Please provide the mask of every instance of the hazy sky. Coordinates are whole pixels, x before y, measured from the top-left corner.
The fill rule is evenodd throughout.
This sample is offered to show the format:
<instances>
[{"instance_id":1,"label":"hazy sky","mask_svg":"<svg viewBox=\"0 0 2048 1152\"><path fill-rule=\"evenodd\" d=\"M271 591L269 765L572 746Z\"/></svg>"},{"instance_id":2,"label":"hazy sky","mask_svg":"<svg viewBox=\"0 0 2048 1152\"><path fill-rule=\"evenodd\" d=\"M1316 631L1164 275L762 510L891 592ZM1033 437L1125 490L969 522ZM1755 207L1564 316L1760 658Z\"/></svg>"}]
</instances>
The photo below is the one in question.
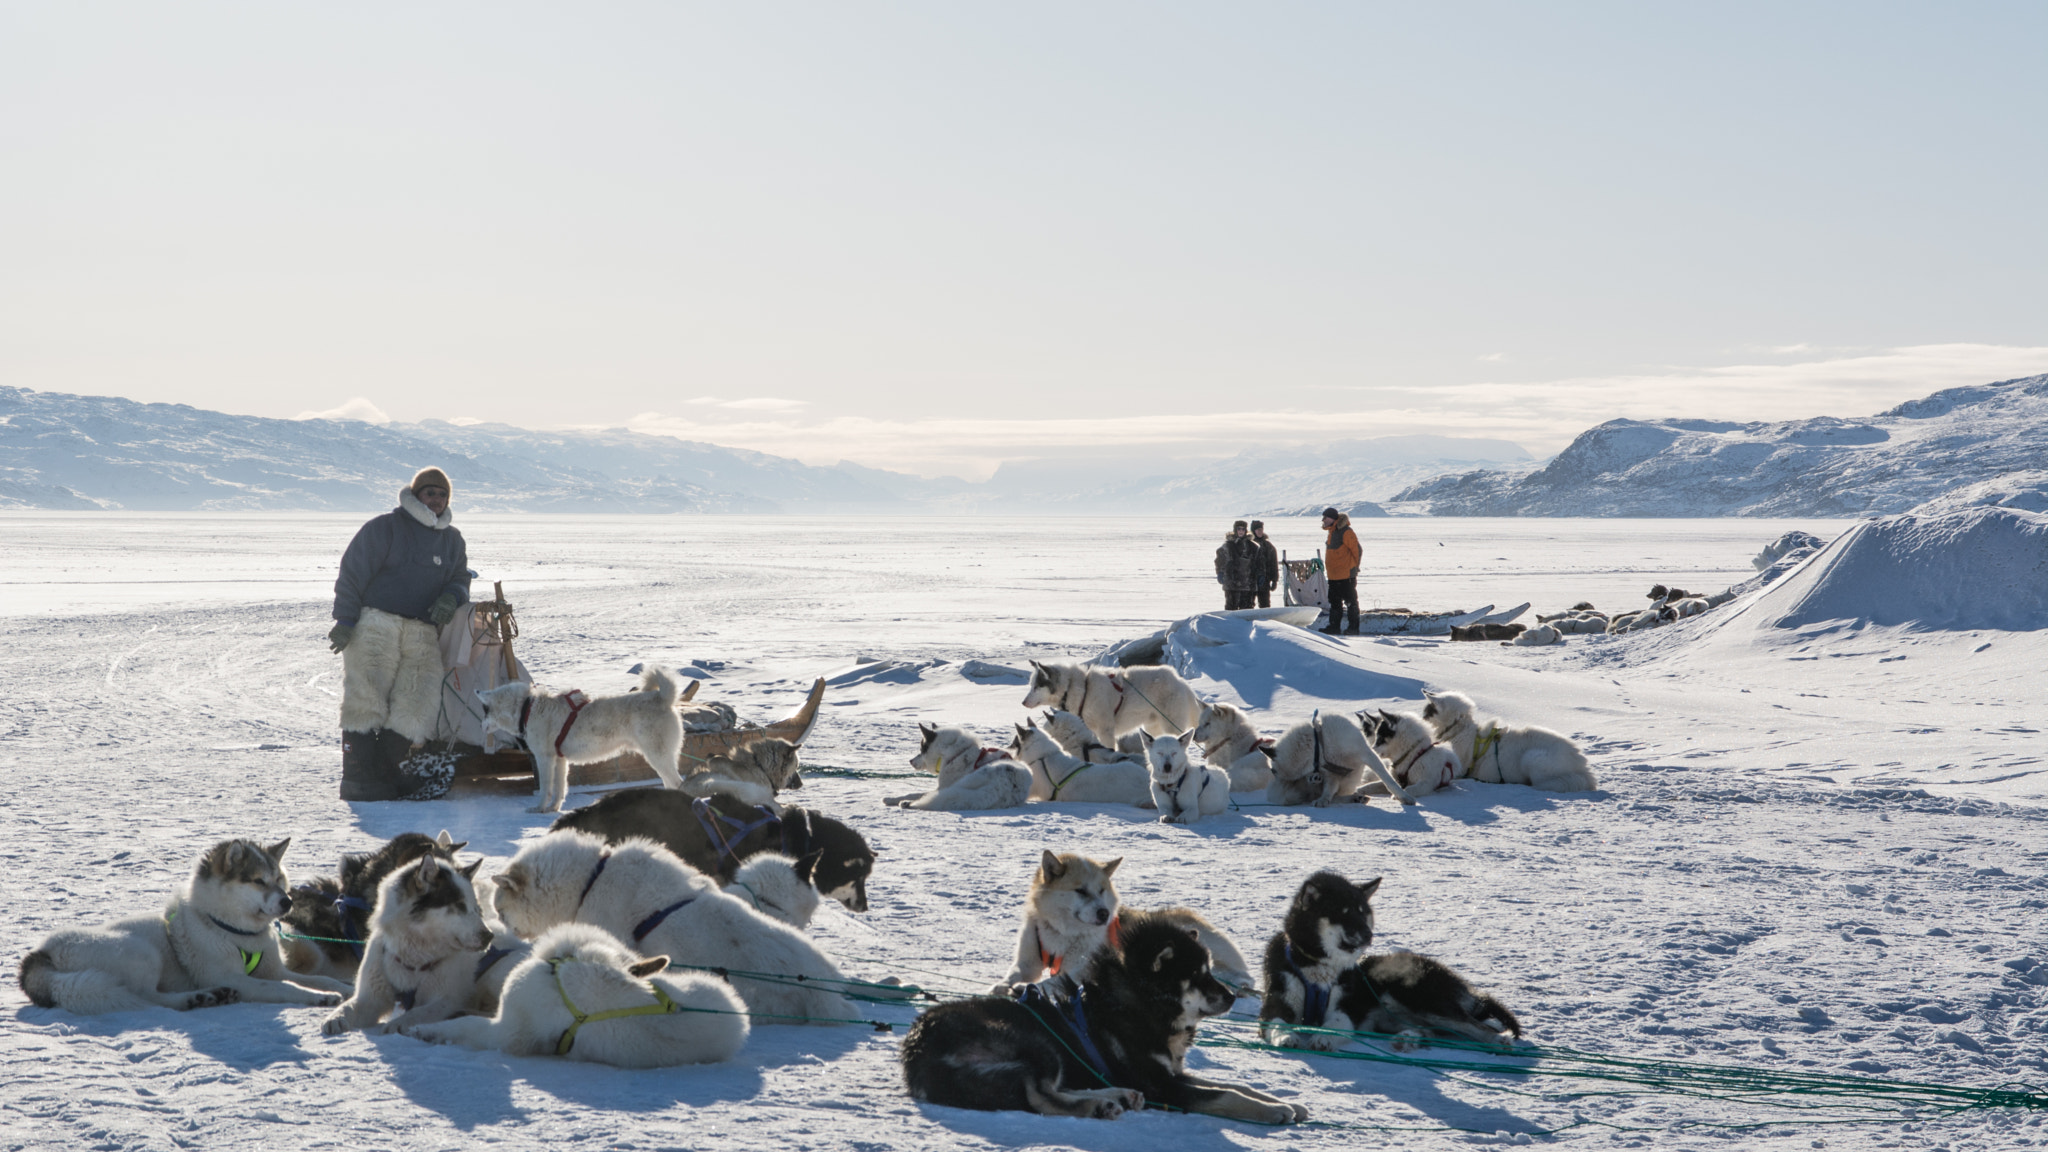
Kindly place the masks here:
<instances>
[{"instance_id":1,"label":"hazy sky","mask_svg":"<svg viewBox=\"0 0 2048 1152\"><path fill-rule=\"evenodd\" d=\"M533 427L624 424L827 462L982 475L1001 458L1103 450L1217 452L1252 444L1426 431L1507 437L1545 454L1600 419L1684 415L1736 419L1866 414L1938 388L2048 369L2048 4L859 3L0 3L0 381L285 417L311 412L502 420Z\"/></svg>"}]
</instances>

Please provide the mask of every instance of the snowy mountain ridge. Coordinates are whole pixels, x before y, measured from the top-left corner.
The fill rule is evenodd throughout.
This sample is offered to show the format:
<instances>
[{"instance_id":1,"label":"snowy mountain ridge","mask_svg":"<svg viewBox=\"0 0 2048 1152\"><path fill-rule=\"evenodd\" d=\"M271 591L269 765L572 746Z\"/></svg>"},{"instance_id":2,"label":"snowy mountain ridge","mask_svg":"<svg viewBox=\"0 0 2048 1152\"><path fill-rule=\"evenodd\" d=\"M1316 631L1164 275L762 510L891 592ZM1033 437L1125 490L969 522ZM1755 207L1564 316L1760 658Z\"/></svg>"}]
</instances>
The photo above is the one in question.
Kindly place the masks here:
<instances>
[{"instance_id":1,"label":"snowy mountain ridge","mask_svg":"<svg viewBox=\"0 0 2048 1152\"><path fill-rule=\"evenodd\" d=\"M1587 430L1542 469L1525 475L1487 469L1417 483L1393 499L1425 503L1432 515L1696 517L1707 516L1857 516L1898 513L1953 488L2048 464L2048 374L1948 389L1859 421L1827 417L1777 422L1737 423L1689 419L1613 420Z\"/></svg>"}]
</instances>

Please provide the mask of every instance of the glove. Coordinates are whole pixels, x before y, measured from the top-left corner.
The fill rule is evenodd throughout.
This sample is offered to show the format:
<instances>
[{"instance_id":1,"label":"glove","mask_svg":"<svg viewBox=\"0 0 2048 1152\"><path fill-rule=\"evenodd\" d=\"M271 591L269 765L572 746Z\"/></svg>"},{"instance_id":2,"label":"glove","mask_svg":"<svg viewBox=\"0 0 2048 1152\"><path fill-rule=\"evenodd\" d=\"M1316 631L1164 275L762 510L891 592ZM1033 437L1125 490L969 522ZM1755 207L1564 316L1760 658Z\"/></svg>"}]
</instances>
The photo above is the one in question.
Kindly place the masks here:
<instances>
[{"instance_id":1,"label":"glove","mask_svg":"<svg viewBox=\"0 0 2048 1152\"><path fill-rule=\"evenodd\" d=\"M351 641L354 627L348 624L338 623L329 631L328 636L332 652L339 653L343 651Z\"/></svg>"},{"instance_id":2,"label":"glove","mask_svg":"<svg viewBox=\"0 0 2048 1152\"><path fill-rule=\"evenodd\" d=\"M449 590L442 593L433 604L428 613L430 622L438 627L446 624L453 618L460 603L460 599L456 592Z\"/></svg>"}]
</instances>

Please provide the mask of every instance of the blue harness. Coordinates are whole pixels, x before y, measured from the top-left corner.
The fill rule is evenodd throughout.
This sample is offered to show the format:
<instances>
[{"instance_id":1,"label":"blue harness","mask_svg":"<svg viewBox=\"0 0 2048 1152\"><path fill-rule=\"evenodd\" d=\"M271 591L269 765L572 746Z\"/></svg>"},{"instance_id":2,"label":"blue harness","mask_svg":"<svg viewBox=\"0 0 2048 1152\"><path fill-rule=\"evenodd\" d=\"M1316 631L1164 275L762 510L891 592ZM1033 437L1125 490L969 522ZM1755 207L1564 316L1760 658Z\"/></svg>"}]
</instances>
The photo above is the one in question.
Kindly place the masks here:
<instances>
[{"instance_id":1,"label":"blue harness","mask_svg":"<svg viewBox=\"0 0 2048 1152\"><path fill-rule=\"evenodd\" d=\"M781 826L784 820L775 810L764 805L756 805L753 810L762 814L760 818L747 823L726 815L713 806L707 798L697 798L692 805L692 811L711 842L718 849L721 859L737 867L743 858L736 852L736 845L754 832L772 825Z\"/></svg>"},{"instance_id":2,"label":"blue harness","mask_svg":"<svg viewBox=\"0 0 2048 1152\"><path fill-rule=\"evenodd\" d=\"M481 957L476 967L473 978L479 980L499 961L514 953L515 949L501 947L493 945Z\"/></svg>"},{"instance_id":3,"label":"blue harness","mask_svg":"<svg viewBox=\"0 0 2048 1152\"><path fill-rule=\"evenodd\" d=\"M341 936L347 941L346 946L354 957L359 960L364 956L364 935L358 931L350 915L351 910L367 915L373 908L368 902L356 897L344 895L334 898L333 906L340 925Z\"/></svg>"},{"instance_id":4,"label":"blue harness","mask_svg":"<svg viewBox=\"0 0 2048 1152\"><path fill-rule=\"evenodd\" d=\"M1064 1001L1046 989L1046 981L1024 986L1017 996L1017 1002L1063 1041L1073 1040L1071 1047L1078 1046L1079 1053L1106 1084L1110 1080L1108 1066L1091 1037L1085 1012L1083 990L1078 990Z\"/></svg>"},{"instance_id":5,"label":"blue harness","mask_svg":"<svg viewBox=\"0 0 2048 1152\"><path fill-rule=\"evenodd\" d=\"M656 929L671 914L690 904L697 898L693 895L652 913L636 925L633 931L633 940L636 945Z\"/></svg>"},{"instance_id":6,"label":"blue harness","mask_svg":"<svg viewBox=\"0 0 2048 1152\"><path fill-rule=\"evenodd\" d=\"M1322 1027L1326 1021L1331 997L1331 986L1310 981L1295 958L1290 941L1284 945L1283 957L1289 973L1302 984L1304 989L1303 1024L1309 1027Z\"/></svg>"}]
</instances>

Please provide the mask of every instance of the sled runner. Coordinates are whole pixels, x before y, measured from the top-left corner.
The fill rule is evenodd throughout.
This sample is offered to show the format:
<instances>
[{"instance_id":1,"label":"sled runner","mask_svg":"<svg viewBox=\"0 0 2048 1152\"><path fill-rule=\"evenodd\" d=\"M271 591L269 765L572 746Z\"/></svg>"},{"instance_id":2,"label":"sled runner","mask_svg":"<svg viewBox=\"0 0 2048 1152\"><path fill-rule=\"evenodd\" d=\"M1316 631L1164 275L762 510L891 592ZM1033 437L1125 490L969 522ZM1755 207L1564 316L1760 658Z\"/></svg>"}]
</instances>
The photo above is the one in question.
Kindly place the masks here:
<instances>
[{"instance_id":1,"label":"sled runner","mask_svg":"<svg viewBox=\"0 0 2048 1152\"><path fill-rule=\"evenodd\" d=\"M704 761L743 747L759 739L774 737L800 745L814 726L825 689L824 679L815 680L804 704L793 715L764 726L735 728L710 732L685 731L679 767L685 777L704 766ZM516 750L468 756L458 763L450 796L503 795L527 795L536 791L535 767L531 754ZM638 754L628 752L601 762L571 766L567 785L573 788L630 783L657 779L656 771ZM701 684L693 679L678 699L679 703L690 701Z\"/></svg>"}]
</instances>

